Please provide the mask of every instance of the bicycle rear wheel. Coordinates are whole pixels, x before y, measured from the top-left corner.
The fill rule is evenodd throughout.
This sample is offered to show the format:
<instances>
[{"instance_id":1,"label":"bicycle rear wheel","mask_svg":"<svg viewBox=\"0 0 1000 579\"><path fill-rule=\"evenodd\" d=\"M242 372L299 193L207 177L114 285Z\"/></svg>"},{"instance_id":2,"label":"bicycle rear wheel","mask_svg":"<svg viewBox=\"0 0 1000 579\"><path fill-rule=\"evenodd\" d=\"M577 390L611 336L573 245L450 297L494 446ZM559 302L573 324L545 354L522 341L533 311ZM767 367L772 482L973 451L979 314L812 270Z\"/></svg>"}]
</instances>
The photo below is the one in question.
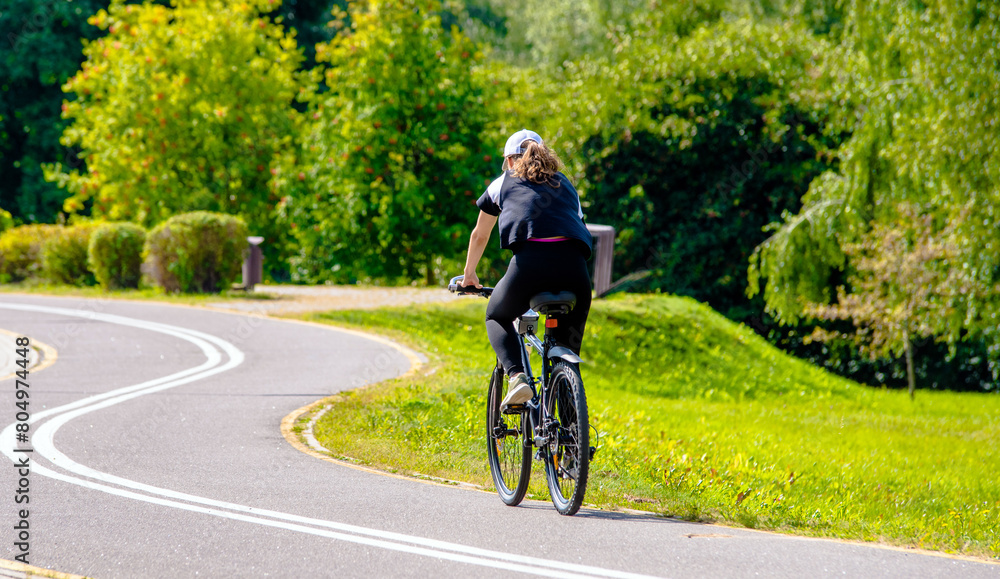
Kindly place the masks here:
<instances>
[{"instance_id":1,"label":"bicycle rear wheel","mask_svg":"<svg viewBox=\"0 0 1000 579\"><path fill-rule=\"evenodd\" d=\"M501 414L499 405L507 393L508 385L502 368L498 362L491 377L487 399L487 448L489 465L494 483L499 496L504 503L511 506L517 505L523 500L529 484L531 465L531 454L525 447L523 442L527 419L525 414Z\"/></svg>"},{"instance_id":2,"label":"bicycle rear wheel","mask_svg":"<svg viewBox=\"0 0 1000 579\"><path fill-rule=\"evenodd\" d=\"M546 446L545 455L546 475L551 498L558 512L564 515L573 515L579 510L585 494L589 471L590 454L588 409L582 381L578 371L568 363L560 362L554 365L550 380L551 388L548 403L552 405L551 413L558 421L558 435Z\"/></svg>"}]
</instances>

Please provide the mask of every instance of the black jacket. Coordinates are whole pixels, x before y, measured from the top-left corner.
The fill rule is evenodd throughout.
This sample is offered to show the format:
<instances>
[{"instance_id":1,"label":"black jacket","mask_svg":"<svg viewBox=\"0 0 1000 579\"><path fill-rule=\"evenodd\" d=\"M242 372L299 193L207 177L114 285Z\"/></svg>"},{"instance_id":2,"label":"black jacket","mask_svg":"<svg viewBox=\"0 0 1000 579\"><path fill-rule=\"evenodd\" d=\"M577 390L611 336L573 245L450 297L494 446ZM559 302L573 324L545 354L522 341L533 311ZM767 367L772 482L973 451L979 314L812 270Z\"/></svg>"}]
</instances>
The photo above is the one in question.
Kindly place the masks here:
<instances>
[{"instance_id":1,"label":"black jacket","mask_svg":"<svg viewBox=\"0 0 1000 579\"><path fill-rule=\"evenodd\" d=\"M578 242L585 257L589 258L592 252L592 238L583 221L583 215L578 193L565 175L556 173L560 186L554 187L547 184L539 184L514 176L508 170L492 183L476 203L483 212L499 217L501 248L517 250L520 244L532 238L566 237Z\"/></svg>"}]
</instances>

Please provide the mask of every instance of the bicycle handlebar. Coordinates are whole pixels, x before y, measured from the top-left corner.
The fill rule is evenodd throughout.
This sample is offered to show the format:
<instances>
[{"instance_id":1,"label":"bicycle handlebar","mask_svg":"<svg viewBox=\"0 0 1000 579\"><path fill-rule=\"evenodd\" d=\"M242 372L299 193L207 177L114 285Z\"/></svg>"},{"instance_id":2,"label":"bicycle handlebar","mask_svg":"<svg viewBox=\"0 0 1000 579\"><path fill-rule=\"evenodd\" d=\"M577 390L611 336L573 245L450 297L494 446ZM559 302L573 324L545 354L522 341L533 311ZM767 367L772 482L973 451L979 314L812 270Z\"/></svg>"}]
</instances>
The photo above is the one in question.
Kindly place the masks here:
<instances>
[{"instance_id":1,"label":"bicycle handlebar","mask_svg":"<svg viewBox=\"0 0 1000 579\"><path fill-rule=\"evenodd\" d=\"M474 286L463 286L459 283L464 280L464 275L453 277L448 286L448 291L462 295L476 295L489 298L495 288L489 287L484 287L478 288Z\"/></svg>"}]
</instances>

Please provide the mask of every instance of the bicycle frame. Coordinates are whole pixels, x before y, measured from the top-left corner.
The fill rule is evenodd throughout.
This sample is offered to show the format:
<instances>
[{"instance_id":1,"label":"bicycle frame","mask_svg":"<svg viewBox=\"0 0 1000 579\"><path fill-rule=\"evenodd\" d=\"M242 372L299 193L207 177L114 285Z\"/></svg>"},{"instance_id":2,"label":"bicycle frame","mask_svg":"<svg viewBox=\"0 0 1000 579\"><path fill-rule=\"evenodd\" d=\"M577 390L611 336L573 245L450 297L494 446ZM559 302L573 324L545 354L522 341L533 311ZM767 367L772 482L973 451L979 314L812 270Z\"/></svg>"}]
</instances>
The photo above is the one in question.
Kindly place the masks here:
<instances>
[{"instance_id":1,"label":"bicycle frame","mask_svg":"<svg viewBox=\"0 0 1000 579\"><path fill-rule=\"evenodd\" d=\"M553 348L558 347L553 337L549 334L547 325L542 341L535 334L530 325L527 330L521 334L521 351L525 372L532 384L536 386L536 381L530 361L528 347L534 348L542 358L541 379L537 383L537 404L534 400L527 402L528 414L532 437L525 436L525 446L533 445L540 448L550 443L553 435L558 433L551 428L558 425L558 421L554 419L552 414L553 404L551 398L551 388L549 380L553 361L550 357ZM539 315L529 309L522 317L532 314ZM558 321L558 314L552 314L546 317L555 317Z\"/></svg>"},{"instance_id":2,"label":"bicycle frame","mask_svg":"<svg viewBox=\"0 0 1000 579\"><path fill-rule=\"evenodd\" d=\"M553 402L550 398L551 392L549 381L553 361L551 357L557 347L565 352L558 352L559 357L575 363L583 362L571 350L557 345L554 339L549 332L548 323L541 341L534 331L539 319L539 314L530 309L517 318L516 324L525 324L525 331L519 330L522 361L526 373L532 385L536 386L537 404L534 399L526 404L529 423L532 435L529 439L526 432L524 443L526 447L535 446L540 448L551 442L551 436L558 433L550 427L559 425L552 415ZM486 287L477 288L461 286L462 275L451 279L448 287L450 291L468 295L477 295L489 298L494 288ZM534 375L527 349L530 345L542 358L542 373L540 381ZM560 313L546 314L546 319L552 318L559 320Z\"/></svg>"}]
</instances>

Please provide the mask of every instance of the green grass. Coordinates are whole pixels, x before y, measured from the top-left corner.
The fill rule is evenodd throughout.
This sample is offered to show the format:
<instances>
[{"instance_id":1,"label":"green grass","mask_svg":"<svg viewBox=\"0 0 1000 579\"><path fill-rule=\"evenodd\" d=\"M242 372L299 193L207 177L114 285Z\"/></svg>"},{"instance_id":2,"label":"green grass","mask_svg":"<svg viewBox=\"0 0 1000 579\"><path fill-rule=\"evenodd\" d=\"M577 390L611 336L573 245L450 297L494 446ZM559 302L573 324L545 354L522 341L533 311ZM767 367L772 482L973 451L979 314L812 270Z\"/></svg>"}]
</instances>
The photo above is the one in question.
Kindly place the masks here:
<instances>
[{"instance_id":1,"label":"green grass","mask_svg":"<svg viewBox=\"0 0 1000 579\"><path fill-rule=\"evenodd\" d=\"M829 374L779 352L746 328L735 325L693 300L661 296L630 296L595 302L582 355L589 363L582 367L594 426L600 431L600 449L593 464L586 502L598 507L639 509L692 520L709 521L809 535L876 541L995 558L1000 557L1000 396L919 390L912 403L904 392L869 388ZM492 486L485 460L484 397L493 358L483 327L484 300L470 300L465 303L314 315L311 319L375 331L417 347L431 356L429 370L409 380L396 380L343 395L316 426L316 437L336 454L381 468ZM530 495L547 500L540 467L536 462Z\"/></svg>"}]
</instances>

